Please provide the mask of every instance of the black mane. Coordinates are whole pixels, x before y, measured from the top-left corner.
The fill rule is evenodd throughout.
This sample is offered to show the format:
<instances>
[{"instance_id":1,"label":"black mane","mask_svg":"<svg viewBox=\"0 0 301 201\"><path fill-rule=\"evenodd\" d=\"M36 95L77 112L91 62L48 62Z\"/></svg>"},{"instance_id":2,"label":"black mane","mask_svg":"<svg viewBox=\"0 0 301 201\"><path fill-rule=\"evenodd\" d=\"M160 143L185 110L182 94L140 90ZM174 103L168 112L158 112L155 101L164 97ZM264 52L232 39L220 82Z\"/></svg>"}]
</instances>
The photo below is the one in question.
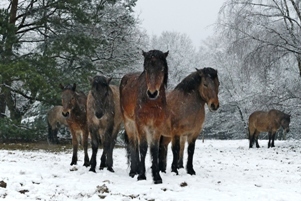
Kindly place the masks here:
<instances>
[{"instance_id":1,"label":"black mane","mask_svg":"<svg viewBox=\"0 0 301 201\"><path fill-rule=\"evenodd\" d=\"M192 73L182 80L175 88L177 90L183 91L185 93L189 93L197 89L200 84L202 80L201 75L200 77L200 72L203 72L205 76L208 76L214 79L217 77L217 72L215 69L208 67L209 68L204 68L202 69Z\"/></svg>"}]
</instances>

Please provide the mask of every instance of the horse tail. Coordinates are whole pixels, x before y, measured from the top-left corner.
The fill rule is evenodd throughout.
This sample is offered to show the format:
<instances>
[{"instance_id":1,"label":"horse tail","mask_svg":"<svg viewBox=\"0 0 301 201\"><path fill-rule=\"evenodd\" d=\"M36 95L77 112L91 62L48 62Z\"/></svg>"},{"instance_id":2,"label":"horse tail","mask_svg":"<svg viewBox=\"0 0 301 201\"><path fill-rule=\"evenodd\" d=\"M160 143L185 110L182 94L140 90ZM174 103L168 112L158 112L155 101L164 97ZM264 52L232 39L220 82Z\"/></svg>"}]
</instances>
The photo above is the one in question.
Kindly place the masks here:
<instances>
[{"instance_id":1,"label":"horse tail","mask_svg":"<svg viewBox=\"0 0 301 201\"><path fill-rule=\"evenodd\" d=\"M123 134L124 136L124 140L126 148L127 159L127 163L130 164L130 158L131 154L130 149L130 145L128 136L125 130L124 130Z\"/></svg>"}]
</instances>

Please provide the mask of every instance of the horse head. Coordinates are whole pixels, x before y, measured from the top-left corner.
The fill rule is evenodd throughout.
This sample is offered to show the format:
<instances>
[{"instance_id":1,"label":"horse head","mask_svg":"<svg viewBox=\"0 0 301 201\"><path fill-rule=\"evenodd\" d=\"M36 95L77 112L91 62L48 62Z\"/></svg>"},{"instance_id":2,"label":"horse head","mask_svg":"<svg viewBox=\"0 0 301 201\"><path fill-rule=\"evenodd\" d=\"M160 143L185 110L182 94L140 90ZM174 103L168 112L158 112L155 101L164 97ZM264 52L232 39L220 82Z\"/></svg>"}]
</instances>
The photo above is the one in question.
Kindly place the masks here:
<instances>
[{"instance_id":1,"label":"horse head","mask_svg":"<svg viewBox=\"0 0 301 201\"><path fill-rule=\"evenodd\" d=\"M219 85L220 85L217 73L217 70L216 70L212 68L204 68L202 69L196 69L198 73L201 78L201 82L198 89L201 97L207 104L209 108L209 109L214 111L218 109L219 107L219 101L218 97Z\"/></svg>"},{"instance_id":2,"label":"horse head","mask_svg":"<svg viewBox=\"0 0 301 201\"><path fill-rule=\"evenodd\" d=\"M93 98L94 96L96 106L95 111L95 115L97 118L101 118L104 114L105 107L109 106L105 104L111 104L106 101L105 101L108 95L110 88L109 84L112 79L110 76L110 78L106 78L106 77L101 75L97 75L92 78L93 77L89 77L90 82L91 86L91 91Z\"/></svg>"},{"instance_id":3,"label":"horse head","mask_svg":"<svg viewBox=\"0 0 301 201\"><path fill-rule=\"evenodd\" d=\"M283 129L286 133L289 132L290 128L289 130L290 119L291 115L287 114L283 114L283 116L280 122Z\"/></svg>"},{"instance_id":4,"label":"horse head","mask_svg":"<svg viewBox=\"0 0 301 201\"><path fill-rule=\"evenodd\" d=\"M60 83L60 88L62 89L62 93L61 97L62 99L62 105L63 107L62 114L64 117L68 117L70 114L72 109L75 107L76 103L76 96L75 92L76 88L76 84L75 83L72 85L68 85L64 86L61 84Z\"/></svg>"},{"instance_id":5,"label":"horse head","mask_svg":"<svg viewBox=\"0 0 301 201\"><path fill-rule=\"evenodd\" d=\"M156 99L159 95L160 89L163 85L165 88L167 84L168 74L168 68L166 58L168 55L168 51L164 53L158 50L152 50L148 52L141 51L144 57L144 73L145 71L147 89L146 93L148 98L151 99Z\"/></svg>"}]
</instances>

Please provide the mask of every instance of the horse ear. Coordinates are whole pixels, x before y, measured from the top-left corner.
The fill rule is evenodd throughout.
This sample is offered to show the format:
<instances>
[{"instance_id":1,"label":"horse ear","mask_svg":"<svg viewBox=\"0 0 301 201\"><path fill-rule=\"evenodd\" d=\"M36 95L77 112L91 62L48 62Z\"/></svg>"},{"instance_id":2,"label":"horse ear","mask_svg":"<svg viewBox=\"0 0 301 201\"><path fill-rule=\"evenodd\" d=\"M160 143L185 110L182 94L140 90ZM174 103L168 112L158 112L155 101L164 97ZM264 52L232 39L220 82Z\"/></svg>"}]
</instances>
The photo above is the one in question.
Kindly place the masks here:
<instances>
[{"instance_id":1,"label":"horse ear","mask_svg":"<svg viewBox=\"0 0 301 201\"><path fill-rule=\"evenodd\" d=\"M168 51L164 53L165 58L168 56L169 52L170 51Z\"/></svg>"},{"instance_id":2,"label":"horse ear","mask_svg":"<svg viewBox=\"0 0 301 201\"><path fill-rule=\"evenodd\" d=\"M63 91L64 87L60 82L59 86Z\"/></svg>"},{"instance_id":3,"label":"horse ear","mask_svg":"<svg viewBox=\"0 0 301 201\"><path fill-rule=\"evenodd\" d=\"M76 83L74 83L72 89L74 92L76 89Z\"/></svg>"},{"instance_id":4,"label":"horse ear","mask_svg":"<svg viewBox=\"0 0 301 201\"><path fill-rule=\"evenodd\" d=\"M146 55L146 51L145 53L142 49L142 54L145 58Z\"/></svg>"},{"instance_id":5,"label":"horse ear","mask_svg":"<svg viewBox=\"0 0 301 201\"><path fill-rule=\"evenodd\" d=\"M199 75L202 76L203 76L203 71L200 69L195 68Z\"/></svg>"},{"instance_id":6,"label":"horse ear","mask_svg":"<svg viewBox=\"0 0 301 201\"><path fill-rule=\"evenodd\" d=\"M109 77L108 79L107 77L107 82L109 85L110 81L111 83L112 77Z\"/></svg>"}]
</instances>

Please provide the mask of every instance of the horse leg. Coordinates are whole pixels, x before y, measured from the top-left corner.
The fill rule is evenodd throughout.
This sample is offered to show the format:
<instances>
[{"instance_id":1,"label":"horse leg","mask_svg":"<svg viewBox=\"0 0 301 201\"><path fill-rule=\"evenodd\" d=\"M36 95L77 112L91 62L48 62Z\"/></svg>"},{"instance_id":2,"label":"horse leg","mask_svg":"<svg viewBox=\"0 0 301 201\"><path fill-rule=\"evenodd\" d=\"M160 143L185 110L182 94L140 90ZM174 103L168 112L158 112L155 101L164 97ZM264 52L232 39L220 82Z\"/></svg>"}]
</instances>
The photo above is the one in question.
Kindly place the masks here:
<instances>
[{"instance_id":1,"label":"horse leg","mask_svg":"<svg viewBox=\"0 0 301 201\"><path fill-rule=\"evenodd\" d=\"M86 127L82 130L83 132L83 137L82 141L83 140L84 156L84 164L82 164L86 167L90 166L89 158L88 153L88 134L89 136L88 128Z\"/></svg>"},{"instance_id":2,"label":"horse leg","mask_svg":"<svg viewBox=\"0 0 301 201\"><path fill-rule=\"evenodd\" d=\"M253 129L249 127L249 148L252 148L255 140L255 133L254 129Z\"/></svg>"},{"instance_id":3,"label":"horse leg","mask_svg":"<svg viewBox=\"0 0 301 201\"><path fill-rule=\"evenodd\" d=\"M172 169L171 171L176 173L178 176L178 169L177 171L178 163L179 154L180 146L180 137L178 136L174 136L172 140L172 148L173 156L173 160L171 168Z\"/></svg>"},{"instance_id":4,"label":"horse leg","mask_svg":"<svg viewBox=\"0 0 301 201\"><path fill-rule=\"evenodd\" d=\"M172 138L168 137L161 136L159 148L159 170L162 172L166 173L167 156L167 151L168 145L171 140L171 139Z\"/></svg>"},{"instance_id":5,"label":"horse leg","mask_svg":"<svg viewBox=\"0 0 301 201\"><path fill-rule=\"evenodd\" d=\"M57 136L59 128L58 127L54 129L53 132L53 143L55 144L59 144L58 137Z\"/></svg>"},{"instance_id":6,"label":"horse leg","mask_svg":"<svg viewBox=\"0 0 301 201\"><path fill-rule=\"evenodd\" d=\"M53 130L50 124L48 122L48 141L51 145L54 141L53 138Z\"/></svg>"},{"instance_id":7,"label":"horse leg","mask_svg":"<svg viewBox=\"0 0 301 201\"><path fill-rule=\"evenodd\" d=\"M138 145L137 139L134 135L134 133L132 132L128 132L131 131L129 126L128 128L125 123L125 129L126 129L124 133L125 134L125 138L126 148L127 152L128 164L130 164L130 171L129 176L133 178L135 175L139 173L138 170L139 160L140 162L138 148L137 143Z\"/></svg>"},{"instance_id":8,"label":"horse leg","mask_svg":"<svg viewBox=\"0 0 301 201\"><path fill-rule=\"evenodd\" d=\"M268 132L269 139L268 144L268 148L270 148L271 144L272 136L272 132Z\"/></svg>"},{"instance_id":9,"label":"horse leg","mask_svg":"<svg viewBox=\"0 0 301 201\"><path fill-rule=\"evenodd\" d=\"M92 140L92 154L90 164L91 166L89 171L96 172L95 169L97 163L96 158L98 150L99 142L99 140L97 136L98 134L94 131L90 131Z\"/></svg>"},{"instance_id":10,"label":"horse leg","mask_svg":"<svg viewBox=\"0 0 301 201\"><path fill-rule=\"evenodd\" d=\"M258 141L258 137L260 132L258 131L256 131L254 135L256 142L256 148L260 148Z\"/></svg>"},{"instance_id":11,"label":"horse leg","mask_svg":"<svg viewBox=\"0 0 301 201\"><path fill-rule=\"evenodd\" d=\"M180 139L180 149L179 156L178 165L178 169L183 168L184 168L183 163L184 148L185 148L186 137L182 136Z\"/></svg>"},{"instance_id":12,"label":"horse leg","mask_svg":"<svg viewBox=\"0 0 301 201\"><path fill-rule=\"evenodd\" d=\"M198 135L193 135L188 141L188 158L186 167L187 173L191 175L195 175L196 174L193 168L193 157L195 149L195 143L197 138L193 136L197 136Z\"/></svg>"},{"instance_id":13,"label":"horse leg","mask_svg":"<svg viewBox=\"0 0 301 201\"><path fill-rule=\"evenodd\" d=\"M106 130L105 134L104 149L106 149L106 164L107 168L110 172L114 172L113 167L112 169L113 163L112 153L113 149L112 144L114 143L112 138L113 134L112 135L113 129L113 125L106 125L110 128Z\"/></svg>"},{"instance_id":14,"label":"horse leg","mask_svg":"<svg viewBox=\"0 0 301 201\"><path fill-rule=\"evenodd\" d=\"M154 136L154 140L153 138L152 141L150 148L152 160L152 173L154 184L158 184L162 183L162 179L159 172L158 160L159 152L159 147L160 135L158 136Z\"/></svg>"},{"instance_id":15,"label":"horse leg","mask_svg":"<svg viewBox=\"0 0 301 201\"><path fill-rule=\"evenodd\" d=\"M144 139L140 139L139 149L140 153L140 158L139 171L138 180L146 180L145 171L146 171L145 166L145 158L147 153L148 145L147 140L145 135Z\"/></svg>"},{"instance_id":16,"label":"horse leg","mask_svg":"<svg viewBox=\"0 0 301 201\"><path fill-rule=\"evenodd\" d=\"M99 169L102 170L106 167L107 151L105 143L106 141L105 136L101 136L101 142L103 150L102 155L100 159L100 165Z\"/></svg>"},{"instance_id":17,"label":"horse leg","mask_svg":"<svg viewBox=\"0 0 301 201\"><path fill-rule=\"evenodd\" d=\"M271 147L275 147L274 143L276 132L275 132L273 133L272 134L272 140Z\"/></svg>"},{"instance_id":18,"label":"horse leg","mask_svg":"<svg viewBox=\"0 0 301 201\"><path fill-rule=\"evenodd\" d=\"M70 165L76 165L77 163L77 158L78 160L77 156L78 146L78 142L76 132L74 129L70 128L72 136L72 140L73 152L72 160Z\"/></svg>"}]
</instances>

